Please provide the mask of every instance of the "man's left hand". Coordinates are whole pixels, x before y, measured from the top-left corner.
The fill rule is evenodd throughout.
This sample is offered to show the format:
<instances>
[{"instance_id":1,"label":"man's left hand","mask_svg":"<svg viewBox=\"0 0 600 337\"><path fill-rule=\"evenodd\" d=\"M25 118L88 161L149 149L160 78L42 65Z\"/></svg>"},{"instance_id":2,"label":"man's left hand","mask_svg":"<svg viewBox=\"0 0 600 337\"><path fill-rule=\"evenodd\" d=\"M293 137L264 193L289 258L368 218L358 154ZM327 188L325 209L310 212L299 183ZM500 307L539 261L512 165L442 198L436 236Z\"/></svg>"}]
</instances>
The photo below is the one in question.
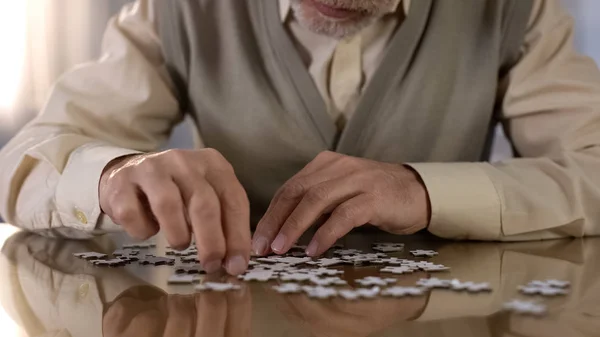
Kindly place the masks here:
<instances>
[{"instance_id":1,"label":"man's left hand","mask_svg":"<svg viewBox=\"0 0 600 337\"><path fill-rule=\"evenodd\" d=\"M309 229L323 214L331 214L327 221L318 229L307 249L308 256L318 256L331 247L336 241L356 227L370 224L393 234L411 234L427 227L430 216L430 206L426 188L416 172L404 165L380 162L343 155L333 152L323 152L297 174L284 184L276 194L264 216L258 224L253 240L253 251L259 255L267 254L270 249L279 254L285 254L308 228Z\"/></svg>"}]
</instances>

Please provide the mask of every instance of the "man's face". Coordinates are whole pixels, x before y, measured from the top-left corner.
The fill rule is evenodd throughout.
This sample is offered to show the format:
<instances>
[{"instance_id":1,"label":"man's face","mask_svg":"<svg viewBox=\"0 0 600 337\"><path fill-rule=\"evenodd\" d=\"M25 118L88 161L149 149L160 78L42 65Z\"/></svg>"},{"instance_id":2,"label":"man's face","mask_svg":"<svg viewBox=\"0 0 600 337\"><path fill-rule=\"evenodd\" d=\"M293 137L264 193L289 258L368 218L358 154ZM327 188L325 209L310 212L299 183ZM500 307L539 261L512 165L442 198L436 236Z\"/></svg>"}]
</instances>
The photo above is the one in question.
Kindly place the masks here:
<instances>
[{"instance_id":1,"label":"man's face","mask_svg":"<svg viewBox=\"0 0 600 337\"><path fill-rule=\"evenodd\" d=\"M307 28L317 33L341 39L355 34L388 12L392 11L395 5L399 1L395 0L292 0L292 7L299 23Z\"/></svg>"}]
</instances>

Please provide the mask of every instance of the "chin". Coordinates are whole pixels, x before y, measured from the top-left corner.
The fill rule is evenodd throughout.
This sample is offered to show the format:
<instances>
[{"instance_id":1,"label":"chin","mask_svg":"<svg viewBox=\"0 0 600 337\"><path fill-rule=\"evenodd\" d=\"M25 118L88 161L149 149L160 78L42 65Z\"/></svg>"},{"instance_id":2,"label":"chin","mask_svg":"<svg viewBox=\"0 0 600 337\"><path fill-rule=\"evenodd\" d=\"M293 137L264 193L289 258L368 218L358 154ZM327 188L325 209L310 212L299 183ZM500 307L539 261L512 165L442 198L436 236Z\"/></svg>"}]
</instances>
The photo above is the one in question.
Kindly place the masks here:
<instances>
[{"instance_id":1,"label":"chin","mask_svg":"<svg viewBox=\"0 0 600 337\"><path fill-rule=\"evenodd\" d=\"M294 13L300 25L318 34L329 36L337 39L341 39L352 36L360 32L361 30L377 20L378 16L374 14L362 13L356 15L350 18L344 19L339 19L328 17L323 14L308 1L302 0L292 0L291 2Z\"/></svg>"}]
</instances>

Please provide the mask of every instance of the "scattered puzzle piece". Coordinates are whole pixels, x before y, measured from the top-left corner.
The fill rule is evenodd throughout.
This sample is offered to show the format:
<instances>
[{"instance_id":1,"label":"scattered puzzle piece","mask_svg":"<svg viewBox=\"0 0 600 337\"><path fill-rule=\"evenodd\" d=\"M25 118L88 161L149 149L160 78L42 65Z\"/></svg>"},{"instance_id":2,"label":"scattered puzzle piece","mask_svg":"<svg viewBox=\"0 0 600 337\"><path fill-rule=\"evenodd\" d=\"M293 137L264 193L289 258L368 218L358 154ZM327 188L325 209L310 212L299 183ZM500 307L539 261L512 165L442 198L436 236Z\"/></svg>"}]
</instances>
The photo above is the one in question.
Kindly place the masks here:
<instances>
[{"instance_id":1,"label":"scattered puzzle piece","mask_svg":"<svg viewBox=\"0 0 600 337\"><path fill-rule=\"evenodd\" d=\"M199 264L200 262L197 256L183 256L185 257L181 257L181 262L184 263L192 263Z\"/></svg>"},{"instance_id":2,"label":"scattered puzzle piece","mask_svg":"<svg viewBox=\"0 0 600 337\"><path fill-rule=\"evenodd\" d=\"M308 265L313 265L321 267L328 267L341 264L345 261L339 258L321 258L315 261L311 261L306 263Z\"/></svg>"},{"instance_id":3,"label":"scattered puzzle piece","mask_svg":"<svg viewBox=\"0 0 600 337\"><path fill-rule=\"evenodd\" d=\"M97 260L104 259L108 257L108 255L106 254L95 252L84 252L82 253L78 253L72 254L76 257L86 260L90 261L91 260Z\"/></svg>"},{"instance_id":4,"label":"scattered puzzle piece","mask_svg":"<svg viewBox=\"0 0 600 337\"><path fill-rule=\"evenodd\" d=\"M140 251L141 250L133 249L118 249L120 250L116 250L111 254L116 257L125 256L135 256L139 255Z\"/></svg>"},{"instance_id":5,"label":"scattered puzzle piece","mask_svg":"<svg viewBox=\"0 0 600 337\"><path fill-rule=\"evenodd\" d=\"M139 262L140 265L151 265L155 266L168 265L174 265L175 261L175 259L166 257L159 257L151 255L148 255L140 259Z\"/></svg>"},{"instance_id":6,"label":"scattered puzzle piece","mask_svg":"<svg viewBox=\"0 0 600 337\"><path fill-rule=\"evenodd\" d=\"M337 249L333 251L334 256L335 255L346 256L360 254L363 252L361 250L353 249Z\"/></svg>"},{"instance_id":7,"label":"scattered puzzle piece","mask_svg":"<svg viewBox=\"0 0 600 337\"><path fill-rule=\"evenodd\" d=\"M549 287L524 286L519 286L518 288L521 293L528 295L536 295L549 296L566 295L570 292L569 291L565 289Z\"/></svg>"},{"instance_id":8,"label":"scattered puzzle piece","mask_svg":"<svg viewBox=\"0 0 600 337\"><path fill-rule=\"evenodd\" d=\"M265 282L276 279L278 278L272 270L252 270L247 272L243 275L238 276L238 278L243 280L247 282L252 281Z\"/></svg>"},{"instance_id":9,"label":"scattered puzzle piece","mask_svg":"<svg viewBox=\"0 0 600 337\"><path fill-rule=\"evenodd\" d=\"M133 243L131 244L126 244L122 246L122 249L146 249L155 248L157 244L153 243Z\"/></svg>"},{"instance_id":10,"label":"scattered puzzle piece","mask_svg":"<svg viewBox=\"0 0 600 337\"><path fill-rule=\"evenodd\" d=\"M381 269L380 270L381 273L390 273L400 275L414 272L414 269L411 268L406 266L402 266L396 267L388 266Z\"/></svg>"},{"instance_id":11,"label":"scattered puzzle piece","mask_svg":"<svg viewBox=\"0 0 600 337\"><path fill-rule=\"evenodd\" d=\"M120 267L124 266L128 264L128 261L120 259L112 259L108 260L96 260L90 261L94 266L101 267Z\"/></svg>"},{"instance_id":12,"label":"scattered puzzle piece","mask_svg":"<svg viewBox=\"0 0 600 337\"><path fill-rule=\"evenodd\" d=\"M201 265L192 265L190 266L177 266L174 271L178 274L205 274L205 272Z\"/></svg>"},{"instance_id":13,"label":"scattered puzzle piece","mask_svg":"<svg viewBox=\"0 0 600 337\"><path fill-rule=\"evenodd\" d=\"M528 301L524 301L515 299L511 301L503 304L503 310L514 312L519 314L532 315L540 316L545 314L547 311L547 307L544 305L536 302Z\"/></svg>"},{"instance_id":14,"label":"scattered puzzle piece","mask_svg":"<svg viewBox=\"0 0 600 337\"><path fill-rule=\"evenodd\" d=\"M431 250L414 250L409 252L416 257L433 257L438 255L438 252Z\"/></svg>"}]
</instances>

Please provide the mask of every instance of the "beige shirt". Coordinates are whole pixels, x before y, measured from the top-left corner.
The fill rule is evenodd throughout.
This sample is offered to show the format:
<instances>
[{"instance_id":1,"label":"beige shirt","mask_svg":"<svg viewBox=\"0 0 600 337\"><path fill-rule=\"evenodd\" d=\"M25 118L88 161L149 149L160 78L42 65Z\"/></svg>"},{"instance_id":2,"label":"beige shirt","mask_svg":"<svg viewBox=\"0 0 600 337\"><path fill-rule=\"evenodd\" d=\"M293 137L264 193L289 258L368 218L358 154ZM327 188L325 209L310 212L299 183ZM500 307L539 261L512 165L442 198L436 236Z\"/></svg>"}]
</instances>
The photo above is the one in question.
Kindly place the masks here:
<instances>
[{"instance_id":1,"label":"beige shirt","mask_svg":"<svg viewBox=\"0 0 600 337\"><path fill-rule=\"evenodd\" d=\"M421 163L411 164L421 175L427 187L432 205L431 232L442 237L509 240L549 238L600 234L600 214L596 211L600 193L600 74L594 62L576 53L573 46L573 21L557 0L536 0L523 45L522 59L501 82L503 113L515 146L523 156L540 158L517 159L498 164L464 163ZM0 153L0 213L11 223L24 228L63 235L91 235L121 229L100 212L97 189L101 171L110 160L126 154L156 150L168 137L170 130L182 117L163 60L151 0L139 0L125 8L108 26L103 45L103 56L98 60L70 71L59 80L40 116L21 131ZM327 60L331 58L332 41L320 43L302 37L306 32L291 19L284 22L300 45L311 44L307 65L318 86L325 87ZM363 52L363 72L367 81L395 28L396 24L392 13L364 32L381 28L383 33L366 37ZM323 48L321 54L314 54L313 41ZM567 186L576 191L573 195L566 195ZM599 196L595 199L583 198L590 195Z\"/></svg>"}]
</instances>

